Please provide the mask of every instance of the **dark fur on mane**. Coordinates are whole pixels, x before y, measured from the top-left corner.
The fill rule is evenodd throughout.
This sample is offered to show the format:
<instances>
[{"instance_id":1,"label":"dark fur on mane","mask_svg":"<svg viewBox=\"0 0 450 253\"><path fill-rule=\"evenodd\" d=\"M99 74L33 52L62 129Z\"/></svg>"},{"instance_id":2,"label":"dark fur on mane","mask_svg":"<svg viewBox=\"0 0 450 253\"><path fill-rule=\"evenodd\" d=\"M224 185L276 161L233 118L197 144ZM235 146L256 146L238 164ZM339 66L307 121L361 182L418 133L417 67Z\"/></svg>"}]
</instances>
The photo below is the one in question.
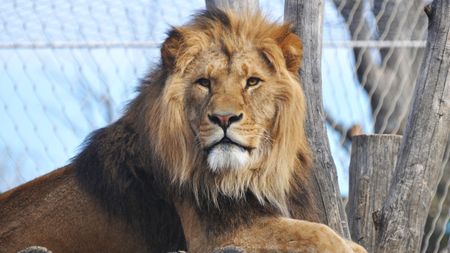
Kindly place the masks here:
<instances>
[{"instance_id":1,"label":"dark fur on mane","mask_svg":"<svg viewBox=\"0 0 450 253\"><path fill-rule=\"evenodd\" d=\"M124 219L135 229L139 230L148 243L150 252L165 252L186 249L186 245L179 218L172 203L167 201L167 197L163 185L168 183L152 169L150 173L147 167L151 159L150 154L146 148L148 144L144 143L143 137L139 135L133 127L119 120L119 121L105 128L100 129L92 133L88 139L84 149L73 161L78 179L82 187L97 199L110 215Z\"/></svg>"},{"instance_id":2,"label":"dark fur on mane","mask_svg":"<svg viewBox=\"0 0 450 253\"><path fill-rule=\"evenodd\" d=\"M226 14L226 13L221 10L217 8L213 7L214 8L210 8L207 10L203 10L198 13L194 16L194 20L195 18L197 24L200 24L208 28L208 24L211 24L211 20L213 22L218 22L224 26L222 27L228 28L231 26L231 22L229 18Z\"/></svg>"}]
</instances>

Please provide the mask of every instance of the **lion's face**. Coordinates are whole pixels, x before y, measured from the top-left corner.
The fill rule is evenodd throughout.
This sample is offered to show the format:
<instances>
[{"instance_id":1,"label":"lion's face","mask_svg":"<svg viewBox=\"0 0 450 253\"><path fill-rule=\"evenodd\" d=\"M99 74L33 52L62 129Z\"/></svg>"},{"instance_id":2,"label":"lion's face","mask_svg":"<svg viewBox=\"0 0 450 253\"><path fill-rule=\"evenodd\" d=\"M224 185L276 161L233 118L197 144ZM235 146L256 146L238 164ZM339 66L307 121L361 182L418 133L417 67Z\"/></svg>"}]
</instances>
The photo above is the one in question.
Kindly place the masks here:
<instances>
[{"instance_id":1,"label":"lion's face","mask_svg":"<svg viewBox=\"0 0 450 253\"><path fill-rule=\"evenodd\" d=\"M195 17L193 21L184 26L173 29L161 48L163 70L159 80L163 80L163 84L152 86L154 90L149 93L149 100L155 100L148 111L150 135L154 150L171 175L174 182L191 184L195 192L202 191L207 187L206 192L213 200L218 193L233 197L241 197L247 190L251 190L260 201L268 200L282 206L283 199L290 186L290 181L295 168L307 169L310 155L304 132L305 100L298 78L302 49L300 40L290 29L288 24L279 24L267 22L258 12L249 16L217 11L203 13Z\"/></svg>"},{"instance_id":2,"label":"lion's face","mask_svg":"<svg viewBox=\"0 0 450 253\"><path fill-rule=\"evenodd\" d=\"M276 103L275 94L280 93L283 88L272 71L255 49L251 48L243 49L229 57L214 46L201 52L191 64L189 69L183 76L184 82L188 83L188 89L186 93L186 114L198 148L205 157L211 171L236 170L257 165L265 148L269 147L272 136L271 129L274 123L276 110Z\"/></svg>"}]
</instances>

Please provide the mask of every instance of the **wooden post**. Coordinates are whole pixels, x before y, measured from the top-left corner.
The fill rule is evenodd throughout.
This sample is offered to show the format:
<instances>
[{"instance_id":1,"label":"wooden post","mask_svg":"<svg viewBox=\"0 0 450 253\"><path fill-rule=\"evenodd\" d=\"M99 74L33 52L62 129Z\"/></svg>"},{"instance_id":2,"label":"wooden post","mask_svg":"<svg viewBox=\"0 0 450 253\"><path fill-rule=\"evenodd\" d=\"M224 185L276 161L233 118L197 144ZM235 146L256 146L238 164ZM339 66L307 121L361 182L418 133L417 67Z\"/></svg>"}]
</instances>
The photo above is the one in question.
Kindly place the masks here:
<instances>
[{"instance_id":1,"label":"wooden post","mask_svg":"<svg viewBox=\"0 0 450 253\"><path fill-rule=\"evenodd\" d=\"M377 242L378 248L376 252L419 252L427 214L429 210L430 203L437 186L446 144L449 140L450 126L450 0L434 0L429 17L430 22L425 55L417 82L413 105L409 114L408 120L389 194L381 212L380 218L381 226L378 231Z\"/></svg>"},{"instance_id":2,"label":"wooden post","mask_svg":"<svg viewBox=\"0 0 450 253\"><path fill-rule=\"evenodd\" d=\"M350 168L350 179L349 200L346 207L351 235L353 240L365 247L368 252L374 252L376 241L376 230L379 224L377 219L389 190L390 182L393 174L402 137L398 135L381 135L360 135L352 138L352 146Z\"/></svg>"},{"instance_id":3,"label":"wooden post","mask_svg":"<svg viewBox=\"0 0 450 253\"><path fill-rule=\"evenodd\" d=\"M285 0L284 18L294 24L296 34L303 40L303 60L302 67L300 71L301 81L306 95L307 103L307 115L306 132L315 157L314 175L315 191L317 194L315 197L321 211L321 221L329 226L346 238L350 238L347 222L347 219L340 196L340 192L337 182L337 174L336 169L329 146L325 124L325 120L322 99L321 64L322 32L323 8L323 0Z\"/></svg>"}]
</instances>

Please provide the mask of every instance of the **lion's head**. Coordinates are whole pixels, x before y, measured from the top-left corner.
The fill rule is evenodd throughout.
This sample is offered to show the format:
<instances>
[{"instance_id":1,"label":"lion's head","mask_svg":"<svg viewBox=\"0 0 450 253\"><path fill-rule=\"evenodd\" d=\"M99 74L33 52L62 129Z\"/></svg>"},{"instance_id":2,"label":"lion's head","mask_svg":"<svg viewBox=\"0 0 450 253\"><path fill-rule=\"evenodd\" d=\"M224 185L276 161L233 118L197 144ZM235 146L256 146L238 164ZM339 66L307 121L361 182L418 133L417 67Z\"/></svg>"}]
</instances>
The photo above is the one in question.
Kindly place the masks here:
<instances>
[{"instance_id":1,"label":"lion's head","mask_svg":"<svg viewBox=\"0 0 450 253\"><path fill-rule=\"evenodd\" d=\"M269 23L260 13L238 15L228 11L210 10L201 13L186 25L172 29L161 48L162 62L161 69L154 74L143 88L149 90L148 100L155 101L149 106L146 120L150 125L148 129L153 149L167 170L174 184L189 185L197 198L205 196L214 202L219 194L234 198L242 198L247 191L252 192L261 203L271 203L286 213L286 195L291 189L294 174L306 176L310 160L310 154L304 131L305 99L298 78L302 52L301 40L291 31L290 24Z\"/></svg>"}]
</instances>

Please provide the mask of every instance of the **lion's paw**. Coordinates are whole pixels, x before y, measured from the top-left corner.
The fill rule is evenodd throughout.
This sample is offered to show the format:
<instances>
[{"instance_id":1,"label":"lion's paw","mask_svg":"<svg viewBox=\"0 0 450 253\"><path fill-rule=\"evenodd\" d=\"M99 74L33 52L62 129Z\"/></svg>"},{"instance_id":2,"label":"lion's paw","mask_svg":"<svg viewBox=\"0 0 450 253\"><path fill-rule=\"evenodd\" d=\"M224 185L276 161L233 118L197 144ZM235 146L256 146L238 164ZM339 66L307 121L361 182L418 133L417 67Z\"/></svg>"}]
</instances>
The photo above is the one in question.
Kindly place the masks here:
<instances>
[{"instance_id":1,"label":"lion's paw","mask_svg":"<svg viewBox=\"0 0 450 253\"><path fill-rule=\"evenodd\" d=\"M264 220L246 229L243 229L236 234L230 244L237 246L240 251L228 251L230 252L267 253L265 252L314 253L368 253L365 249L354 242L345 240L341 237L329 227L322 224L285 218L274 218ZM220 252L229 252L227 251L217 251Z\"/></svg>"}]
</instances>

